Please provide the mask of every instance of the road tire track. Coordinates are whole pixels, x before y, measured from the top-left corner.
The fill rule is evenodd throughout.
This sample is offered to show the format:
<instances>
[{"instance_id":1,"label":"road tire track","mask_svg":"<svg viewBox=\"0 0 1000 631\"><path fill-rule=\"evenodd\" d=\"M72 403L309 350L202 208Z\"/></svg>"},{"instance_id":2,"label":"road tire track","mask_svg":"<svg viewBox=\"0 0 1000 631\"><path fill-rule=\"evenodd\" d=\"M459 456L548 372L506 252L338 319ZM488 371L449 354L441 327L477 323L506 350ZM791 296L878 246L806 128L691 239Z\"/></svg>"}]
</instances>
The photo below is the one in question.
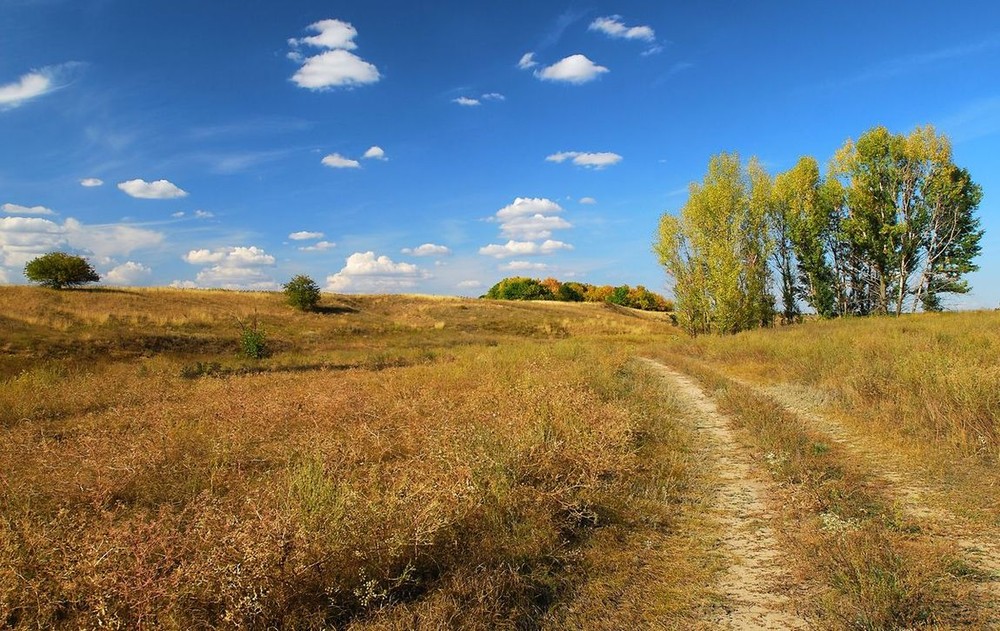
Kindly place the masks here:
<instances>
[{"instance_id":1,"label":"road tire track","mask_svg":"<svg viewBox=\"0 0 1000 631\"><path fill-rule=\"evenodd\" d=\"M723 628L738 630L761 629L805 629L809 627L806 621L794 611L794 604L787 594L791 573L787 568L770 521L771 516L766 500L771 491L769 484L757 475L748 452L736 441L729 420L691 379L653 360L642 358L643 362L664 379L691 413L694 429L702 444L700 456L713 464L715 471L714 515L723 532L720 543L730 561L729 567L722 573L717 588L722 598L714 613L712 622Z\"/></svg>"}]
</instances>

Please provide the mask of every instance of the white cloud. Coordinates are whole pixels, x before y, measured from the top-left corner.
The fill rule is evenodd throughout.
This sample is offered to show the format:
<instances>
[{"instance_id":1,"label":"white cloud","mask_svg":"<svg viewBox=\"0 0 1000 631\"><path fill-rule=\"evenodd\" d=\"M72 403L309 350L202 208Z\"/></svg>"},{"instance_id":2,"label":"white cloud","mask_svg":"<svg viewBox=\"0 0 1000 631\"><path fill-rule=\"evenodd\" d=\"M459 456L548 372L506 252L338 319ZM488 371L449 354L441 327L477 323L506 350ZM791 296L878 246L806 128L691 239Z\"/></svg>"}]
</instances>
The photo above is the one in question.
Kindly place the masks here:
<instances>
[{"instance_id":1,"label":"white cloud","mask_svg":"<svg viewBox=\"0 0 1000 631\"><path fill-rule=\"evenodd\" d=\"M347 259L344 267L337 273L327 277L327 292L388 291L413 287L420 281L428 277L427 273L415 265L403 262L396 263L386 256L376 256L373 251L352 253Z\"/></svg>"},{"instance_id":2,"label":"white cloud","mask_svg":"<svg viewBox=\"0 0 1000 631\"><path fill-rule=\"evenodd\" d=\"M572 250L573 246L564 242L552 240L547 240L540 244L532 241L517 241L511 240L504 244L490 244L479 249L479 254L499 258L508 258L514 256L550 254L560 250Z\"/></svg>"},{"instance_id":3,"label":"white cloud","mask_svg":"<svg viewBox=\"0 0 1000 631\"><path fill-rule=\"evenodd\" d=\"M536 214L535 215L514 217L504 222L501 226L501 236L515 239L530 240L545 239L552 236L552 231L571 228L571 224L561 217Z\"/></svg>"},{"instance_id":4,"label":"white cloud","mask_svg":"<svg viewBox=\"0 0 1000 631\"><path fill-rule=\"evenodd\" d=\"M169 285L169 287L179 289L198 289L198 284L193 281L187 280L183 281L179 280L173 280Z\"/></svg>"},{"instance_id":5,"label":"white cloud","mask_svg":"<svg viewBox=\"0 0 1000 631\"><path fill-rule=\"evenodd\" d=\"M326 88L363 85L378 82L381 76L376 67L372 64L345 50L331 50L306 59L300 69L293 75L292 80L301 87L316 90L321 90Z\"/></svg>"},{"instance_id":6,"label":"white cloud","mask_svg":"<svg viewBox=\"0 0 1000 631\"><path fill-rule=\"evenodd\" d=\"M172 213L170 216L173 218L182 218L186 215L184 211L179 211Z\"/></svg>"},{"instance_id":7,"label":"white cloud","mask_svg":"<svg viewBox=\"0 0 1000 631\"><path fill-rule=\"evenodd\" d=\"M42 95L52 90L54 86L51 76L47 69L43 69L22 75L17 81L0 85L0 109L7 109L16 107L31 99Z\"/></svg>"},{"instance_id":8,"label":"white cloud","mask_svg":"<svg viewBox=\"0 0 1000 631\"><path fill-rule=\"evenodd\" d=\"M524 54L521 58L518 63L518 68L523 69L529 69L538 65L538 62L534 61L535 52L530 52Z\"/></svg>"},{"instance_id":9,"label":"white cloud","mask_svg":"<svg viewBox=\"0 0 1000 631\"><path fill-rule=\"evenodd\" d=\"M297 231L299 232L294 232L288 235L289 239L298 241L301 240L311 240L320 239L325 236L323 232L303 231Z\"/></svg>"},{"instance_id":10,"label":"white cloud","mask_svg":"<svg viewBox=\"0 0 1000 631\"><path fill-rule=\"evenodd\" d=\"M513 203L497 211L495 216L497 221L505 221L515 217L538 214L557 213L564 211L558 203L546 198L515 198Z\"/></svg>"},{"instance_id":11,"label":"white cloud","mask_svg":"<svg viewBox=\"0 0 1000 631\"><path fill-rule=\"evenodd\" d=\"M84 187L98 187L104 184L103 180L96 178L84 178L79 181L80 185Z\"/></svg>"},{"instance_id":12,"label":"white cloud","mask_svg":"<svg viewBox=\"0 0 1000 631\"><path fill-rule=\"evenodd\" d=\"M193 265L207 266L195 275L198 286L217 287L232 289L248 289L261 290L274 289L279 286L261 268L274 265L276 259L257 246L237 246L212 249L190 250L182 259Z\"/></svg>"},{"instance_id":13,"label":"white cloud","mask_svg":"<svg viewBox=\"0 0 1000 631\"><path fill-rule=\"evenodd\" d=\"M56 214L55 211L43 206L39 206L27 207L11 203L5 203L0 208L6 213L20 215L52 215Z\"/></svg>"},{"instance_id":14,"label":"white cloud","mask_svg":"<svg viewBox=\"0 0 1000 631\"><path fill-rule=\"evenodd\" d=\"M579 203L586 205L593 205L598 203L596 199L592 197L587 196L580 198Z\"/></svg>"},{"instance_id":15,"label":"white cloud","mask_svg":"<svg viewBox=\"0 0 1000 631\"><path fill-rule=\"evenodd\" d=\"M159 180L152 182L147 182L142 179L135 179L119 183L117 187L131 197L143 199L172 199L186 197L188 193L167 180Z\"/></svg>"},{"instance_id":16,"label":"white cloud","mask_svg":"<svg viewBox=\"0 0 1000 631\"><path fill-rule=\"evenodd\" d=\"M434 256L442 256L450 254L451 250L446 246L429 243L425 243L415 248L405 248L401 250L401 253L421 257Z\"/></svg>"},{"instance_id":17,"label":"white cloud","mask_svg":"<svg viewBox=\"0 0 1000 631\"><path fill-rule=\"evenodd\" d=\"M501 224L501 236L509 238L513 241L530 241L550 238L553 230L559 230L571 228L571 224L564 219L554 215L563 212L562 206L551 200L546 198L516 198L513 203L499 210L490 220Z\"/></svg>"},{"instance_id":18,"label":"white cloud","mask_svg":"<svg viewBox=\"0 0 1000 631\"><path fill-rule=\"evenodd\" d=\"M158 232L125 224L86 225L72 218L67 218L63 227L68 242L72 247L88 251L99 257L127 256L134 251L155 247L163 242L165 234Z\"/></svg>"},{"instance_id":19,"label":"white cloud","mask_svg":"<svg viewBox=\"0 0 1000 631\"><path fill-rule=\"evenodd\" d=\"M338 153L333 153L326 156L322 159L322 164L332 168L360 168L360 163L356 160L350 159L343 156Z\"/></svg>"},{"instance_id":20,"label":"white cloud","mask_svg":"<svg viewBox=\"0 0 1000 631\"><path fill-rule=\"evenodd\" d=\"M202 249L189 251L183 258L186 262L196 265L202 265L216 263L223 263L228 266L253 265L273 265L275 261L274 257L268 254L262 249L255 246L237 246L231 247L218 248L214 250Z\"/></svg>"},{"instance_id":21,"label":"white cloud","mask_svg":"<svg viewBox=\"0 0 1000 631\"><path fill-rule=\"evenodd\" d=\"M5 217L0 219L0 265L12 267L21 267L30 260L49 251L65 248L67 244L63 227L50 220L38 218Z\"/></svg>"},{"instance_id":22,"label":"white cloud","mask_svg":"<svg viewBox=\"0 0 1000 631\"><path fill-rule=\"evenodd\" d=\"M311 24L306 30L315 31L316 35L298 39L293 38L288 41L291 46L307 45L327 50L316 55L307 57L296 51L289 52L288 58L302 64L291 80L300 87L316 90L322 90L335 87L350 87L374 83L381 79L381 75L375 66L349 51L358 48L353 40L357 35L356 29L349 23L334 19L328 19Z\"/></svg>"},{"instance_id":23,"label":"white cloud","mask_svg":"<svg viewBox=\"0 0 1000 631\"><path fill-rule=\"evenodd\" d=\"M619 15L612 15L614 16L601 17L594 20L589 26L589 30L602 32L613 38L636 40L651 42L655 41L655 32L650 26L636 26L630 27L626 26Z\"/></svg>"},{"instance_id":24,"label":"white cloud","mask_svg":"<svg viewBox=\"0 0 1000 631\"><path fill-rule=\"evenodd\" d=\"M372 146L363 154L362 158L367 159L388 160L383 149L378 146Z\"/></svg>"},{"instance_id":25,"label":"white cloud","mask_svg":"<svg viewBox=\"0 0 1000 631\"><path fill-rule=\"evenodd\" d=\"M117 266L112 269L103 275L103 280L114 285L135 285L150 277L152 273L151 268L145 265L131 261L125 263Z\"/></svg>"},{"instance_id":26,"label":"white cloud","mask_svg":"<svg viewBox=\"0 0 1000 631\"><path fill-rule=\"evenodd\" d=\"M543 80L565 82L577 85L589 82L594 80L604 73L610 72L608 68L596 64L582 54L576 54L567 57L552 65L534 72L536 77Z\"/></svg>"},{"instance_id":27,"label":"white cloud","mask_svg":"<svg viewBox=\"0 0 1000 631\"><path fill-rule=\"evenodd\" d=\"M457 104L463 106L476 106L480 105L480 100L463 96L454 99L451 101Z\"/></svg>"},{"instance_id":28,"label":"white cloud","mask_svg":"<svg viewBox=\"0 0 1000 631\"><path fill-rule=\"evenodd\" d=\"M202 219L215 217L212 212L201 210L194 210L194 217Z\"/></svg>"},{"instance_id":29,"label":"white cloud","mask_svg":"<svg viewBox=\"0 0 1000 631\"><path fill-rule=\"evenodd\" d=\"M298 249L305 252L318 251L322 251L330 249L336 247L336 243L328 241L319 241L314 244L307 246L299 247Z\"/></svg>"},{"instance_id":30,"label":"white cloud","mask_svg":"<svg viewBox=\"0 0 1000 631\"><path fill-rule=\"evenodd\" d=\"M494 92L482 94L480 98L487 101L503 101L507 99L503 94Z\"/></svg>"},{"instance_id":31,"label":"white cloud","mask_svg":"<svg viewBox=\"0 0 1000 631\"><path fill-rule=\"evenodd\" d=\"M314 23L308 26L305 30L317 32L317 35L296 39L290 39L289 44L293 46L308 45L320 48L353 50L357 47L353 40L357 35L356 29L349 23L334 19L326 19Z\"/></svg>"},{"instance_id":32,"label":"white cloud","mask_svg":"<svg viewBox=\"0 0 1000 631\"><path fill-rule=\"evenodd\" d=\"M588 168L601 169L618 163L624 158L620 155L612 152L600 152L594 153L573 151L571 152L561 152L550 155L546 157L546 161L561 163L567 160L571 160L573 164Z\"/></svg>"},{"instance_id":33,"label":"white cloud","mask_svg":"<svg viewBox=\"0 0 1000 631\"><path fill-rule=\"evenodd\" d=\"M482 282L478 280L465 280L457 283L455 287L462 289L467 289L478 288L483 286Z\"/></svg>"},{"instance_id":34,"label":"white cloud","mask_svg":"<svg viewBox=\"0 0 1000 631\"><path fill-rule=\"evenodd\" d=\"M50 251L62 249L71 249L102 258L128 255L135 250L152 247L161 243L165 235L161 233L125 224L86 225L70 217L62 225L48 219L19 217L0 218L0 265L20 267L33 258Z\"/></svg>"},{"instance_id":35,"label":"white cloud","mask_svg":"<svg viewBox=\"0 0 1000 631\"><path fill-rule=\"evenodd\" d=\"M9 276L7 270L3 268L0 268L0 284L10 284Z\"/></svg>"},{"instance_id":36,"label":"white cloud","mask_svg":"<svg viewBox=\"0 0 1000 631\"><path fill-rule=\"evenodd\" d=\"M512 261L499 267L500 271L544 271L549 269L548 264L526 261Z\"/></svg>"}]
</instances>

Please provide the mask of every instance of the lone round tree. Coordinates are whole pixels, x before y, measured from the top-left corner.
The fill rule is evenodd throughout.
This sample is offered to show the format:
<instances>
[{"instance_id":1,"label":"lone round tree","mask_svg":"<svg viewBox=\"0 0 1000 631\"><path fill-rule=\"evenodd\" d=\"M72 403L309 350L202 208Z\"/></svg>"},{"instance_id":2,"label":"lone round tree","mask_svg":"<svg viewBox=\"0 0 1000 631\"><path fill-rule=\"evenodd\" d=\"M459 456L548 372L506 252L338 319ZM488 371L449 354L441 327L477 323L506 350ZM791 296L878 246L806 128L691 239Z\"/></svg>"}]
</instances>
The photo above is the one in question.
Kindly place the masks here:
<instances>
[{"instance_id":1,"label":"lone round tree","mask_svg":"<svg viewBox=\"0 0 1000 631\"><path fill-rule=\"evenodd\" d=\"M36 258L27 263L24 270L25 276L31 281L47 287L58 289L80 285L91 282L99 282L100 278L88 261L83 257L71 255L63 252L52 252Z\"/></svg>"},{"instance_id":2,"label":"lone round tree","mask_svg":"<svg viewBox=\"0 0 1000 631\"><path fill-rule=\"evenodd\" d=\"M294 307L303 311L310 311L315 309L321 297L319 286L309 276L303 275L297 275L287 283L283 285L285 295L289 304Z\"/></svg>"}]
</instances>

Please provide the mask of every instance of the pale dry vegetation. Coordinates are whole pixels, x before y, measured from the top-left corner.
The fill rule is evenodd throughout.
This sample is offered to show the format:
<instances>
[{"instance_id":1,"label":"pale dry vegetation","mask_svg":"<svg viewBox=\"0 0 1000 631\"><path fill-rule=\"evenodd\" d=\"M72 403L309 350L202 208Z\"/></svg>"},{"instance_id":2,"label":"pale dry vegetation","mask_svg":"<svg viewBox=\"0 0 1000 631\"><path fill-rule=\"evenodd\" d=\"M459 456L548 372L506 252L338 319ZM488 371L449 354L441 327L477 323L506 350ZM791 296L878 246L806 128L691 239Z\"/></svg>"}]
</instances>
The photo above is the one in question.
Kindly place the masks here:
<instances>
[{"instance_id":1,"label":"pale dry vegetation","mask_svg":"<svg viewBox=\"0 0 1000 631\"><path fill-rule=\"evenodd\" d=\"M629 348L636 338L672 334L663 322L634 318L594 305L551 307L394 297L342 298L314 315L292 312L277 295L216 292L130 291L55 292L6 287L0 293L4 318L0 526L0 624L12 627L209 628L440 628L690 626L711 590L712 557L696 513L700 472L688 453L689 441L654 379L631 364ZM264 361L238 360L232 318L255 310L277 352ZM189 367L218 362L220 370L198 373Z\"/></svg>"}]
</instances>

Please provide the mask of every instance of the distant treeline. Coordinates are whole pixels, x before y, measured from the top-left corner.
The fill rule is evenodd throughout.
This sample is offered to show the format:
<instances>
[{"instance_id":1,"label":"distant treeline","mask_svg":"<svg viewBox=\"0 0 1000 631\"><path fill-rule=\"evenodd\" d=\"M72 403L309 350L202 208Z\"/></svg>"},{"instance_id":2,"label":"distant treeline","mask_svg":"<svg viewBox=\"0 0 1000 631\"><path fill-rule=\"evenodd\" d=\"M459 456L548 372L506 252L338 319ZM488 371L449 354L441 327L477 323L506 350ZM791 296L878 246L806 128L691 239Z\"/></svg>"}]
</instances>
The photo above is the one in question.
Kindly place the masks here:
<instances>
[{"instance_id":1,"label":"distant treeline","mask_svg":"<svg viewBox=\"0 0 1000 631\"><path fill-rule=\"evenodd\" d=\"M513 300L545 300L571 302L604 302L642 310L667 312L674 310L672 302L640 285L634 288L627 285L616 286L606 285L600 286L576 282L561 282L554 278L548 278L541 280L525 277L510 277L502 280L496 284L482 297L486 299Z\"/></svg>"},{"instance_id":2,"label":"distant treeline","mask_svg":"<svg viewBox=\"0 0 1000 631\"><path fill-rule=\"evenodd\" d=\"M716 332L729 333L772 324L778 314L786 323L799 319L803 302L822 318L942 310L942 296L969 292L965 275L976 270L982 232L975 213L983 193L966 170L953 164L950 141L927 125L907 135L891 133L883 127L873 128L837 151L823 175L816 159L806 155L787 171L772 177L754 157L745 166L736 154L720 154L711 159L703 182L691 184L688 201L678 215L663 215L655 249L673 282L678 323L691 333ZM782 306L777 311L775 292Z\"/></svg>"}]
</instances>

